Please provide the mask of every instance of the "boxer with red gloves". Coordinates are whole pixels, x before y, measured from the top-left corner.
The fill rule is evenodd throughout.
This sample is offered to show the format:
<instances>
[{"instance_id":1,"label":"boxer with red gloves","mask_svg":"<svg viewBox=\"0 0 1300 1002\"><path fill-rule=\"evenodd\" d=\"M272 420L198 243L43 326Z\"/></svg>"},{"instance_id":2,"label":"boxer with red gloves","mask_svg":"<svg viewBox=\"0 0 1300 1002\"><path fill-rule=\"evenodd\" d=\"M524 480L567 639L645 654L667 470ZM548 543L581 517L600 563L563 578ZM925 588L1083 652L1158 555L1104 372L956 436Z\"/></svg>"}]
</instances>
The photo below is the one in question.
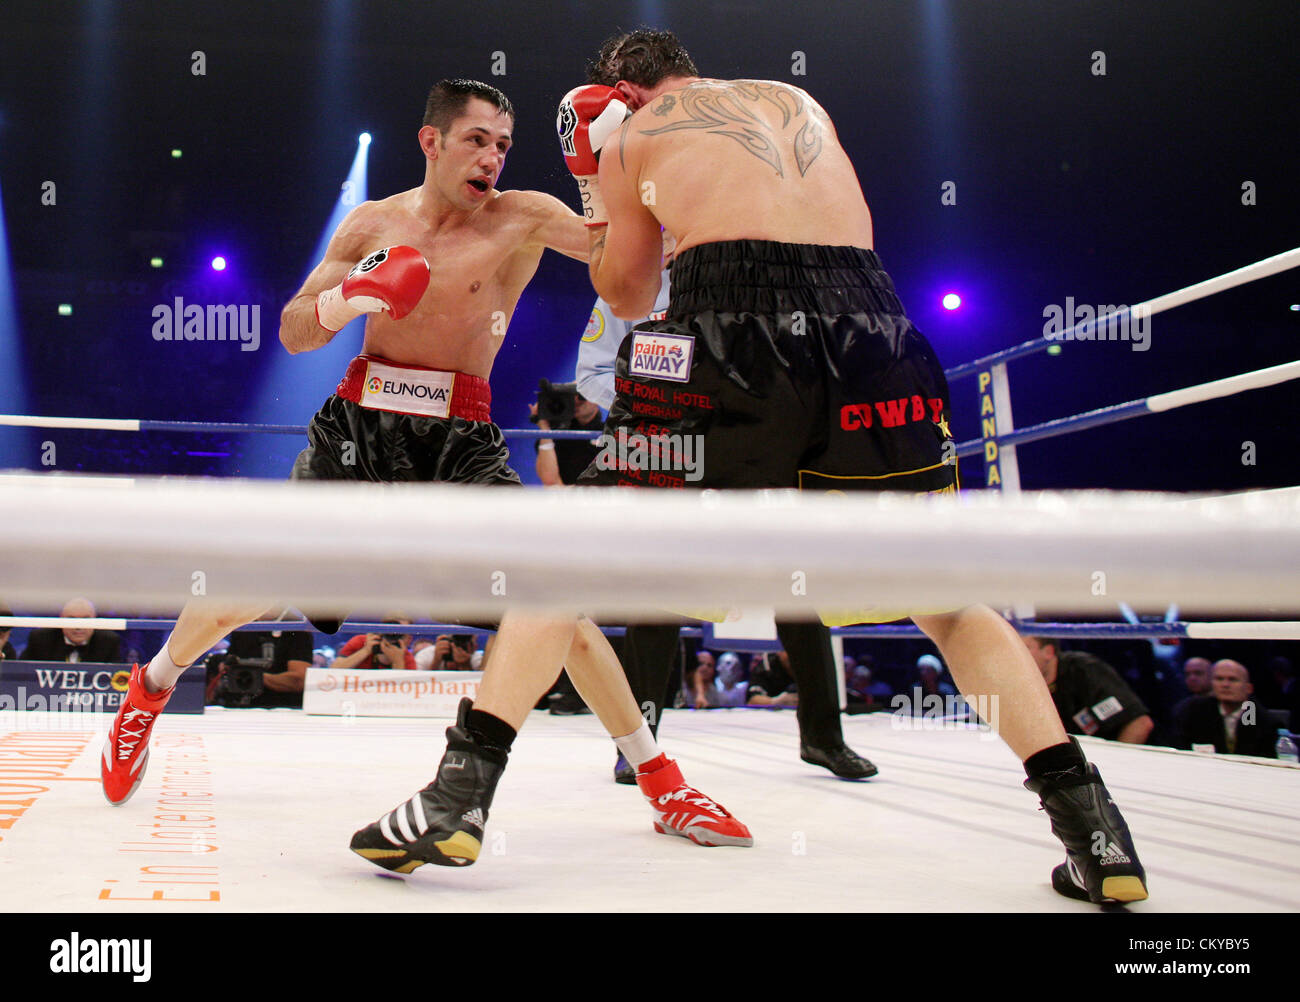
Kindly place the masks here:
<instances>
[{"instance_id":1,"label":"boxer with red gloves","mask_svg":"<svg viewBox=\"0 0 1300 1002\"><path fill-rule=\"evenodd\" d=\"M592 154L605 147L596 172L609 223L592 245L590 268L595 289L620 318L645 316L660 288L661 226L678 238L665 319L637 326L624 338L616 365L616 396L604 433L632 438L647 434L643 403L670 392L683 403L672 417L653 416L653 434L694 435L703 468L693 486L705 488L787 488L947 493L956 489L946 380L933 349L909 319L873 247L872 219L854 169L825 110L804 90L779 81L704 79L674 34L646 29L611 37L589 67L588 83L613 90L617 96L580 88ZM1001 708L998 732L1018 757L1068 856L1052 873L1052 887L1063 895L1099 903L1146 899L1145 873L1128 830L1098 773L1065 733L1041 675L1012 627L988 606L975 605L953 611L916 610L911 618L934 640L962 691L988 694ZM915 421L853 425L840 419L847 409L905 397L936 404ZM791 652L832 665L828 634L814 622L794 624L800 633ZM823 616L838 624L898 618L900 610L852 610ZM561 110L561 145L567 162L586 173L592 164L579 155L580 120L568 142ZM617 99L634 113L611 137L596 122ZM630 473L592 466L579 483L618 483Z\"/></svg>"},{"instance_id":2,"label":"boxer with red gloves","mask_svg":"<svg viewBox=\"0 0 1300 1002\"><path fill-rule=\"evenodd\" d=\"M600 151L632 112L615 89L599 85L585 85L569 91L561 101L557 117L557 130L566 164L578 183L586 225L590 228L608 224L608 215L600 194L598 174Z\"/></svg>"},{"instance_id":3,"label":"boxer with red gloves","mask_svg":"<svg viewBox=\"0 0 1300 1002\"><path fill-rule=\"evenodd\" d=\"M395 320L401 320L414 309L427 288L430 278L430 266L422 254L413 247L398 246L376 250L352 268L342 283L320 293L316 299L316 319L324 329L336 332L357 316L385 311Z\"/></svg>"},{"instance_id":4,"label":"boxer with red gloves","mask_svg":"<svg viewBox=\"0 0 1300 1002\"><path fill-rule=\"evenodd\" d=\"M513 139L514 110L500 90L475 81L443 80L431 90L418 140L426 162L421 186L353 209L336 230L322 259L281 314L280 340L291 354L328 345L350 319L366 315L362 350L309 425L308 444L294 465L293 478L382 482L421 481L518 485L501 431L491 420L488 378L512 312L547 247L585 261L590 248L581 218L549 194L495 188ZM587 619L506 614L474 706L463 704L438 780L374 824L355 834L352 849L383 868L405 872L425 863L464 866L477 858L487 813L511 743L523 719L564 666L628 758L654 777L656 823L703 844L749 844L749 832L723 809L685 784L675 763L658 752L607 641ZM228 632L260 616L262 607L187 603L162 651L144 667L136 667L103 751L102 777L105 796L116 805L130 799L144 775L150 733L180 674Z\"/></svg>"}]
</instances>

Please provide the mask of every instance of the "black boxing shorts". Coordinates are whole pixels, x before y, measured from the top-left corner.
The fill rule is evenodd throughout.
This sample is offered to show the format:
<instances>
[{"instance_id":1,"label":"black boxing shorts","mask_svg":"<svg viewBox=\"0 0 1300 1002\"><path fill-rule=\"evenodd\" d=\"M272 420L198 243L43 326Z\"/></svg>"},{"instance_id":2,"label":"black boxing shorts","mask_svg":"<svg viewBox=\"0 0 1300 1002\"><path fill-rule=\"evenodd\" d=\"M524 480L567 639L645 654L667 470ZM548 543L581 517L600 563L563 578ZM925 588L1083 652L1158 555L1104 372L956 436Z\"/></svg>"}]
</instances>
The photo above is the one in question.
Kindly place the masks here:
<instances>
[{"instance_id":1,"label":"black boxing shorts","mask_svg":"<svg viewBox=\"0 0 1300 1002\"><path fill-rule=\"evenodd\" d=\"M393 363L374 356L360 355L352 361L338 387L310 422L308 429L309 446L296 458L291 479L354 480L389 483L414 482L521 485L520 477L508 466L509 452L500 429L491 421L489 384L481 377Z\"/></svg>"},{"instance_id":2,"label":"black boxing shorts","mask_svg":"<svg viewBox=\"0 0 1300 1002\"><path fill-rule=\"evenodd\" d=\"M947 492L957 488L956 455L948 425L950 410L946 379L930 344L908 319L891 281L873 250L742 240L697 245L681 253L672 264L670 305L665 320L639 324L623 340L616 366L616 397L605 428L604 451L583 475L582 483L633 486Z\"/></svg>"}]
</instances>

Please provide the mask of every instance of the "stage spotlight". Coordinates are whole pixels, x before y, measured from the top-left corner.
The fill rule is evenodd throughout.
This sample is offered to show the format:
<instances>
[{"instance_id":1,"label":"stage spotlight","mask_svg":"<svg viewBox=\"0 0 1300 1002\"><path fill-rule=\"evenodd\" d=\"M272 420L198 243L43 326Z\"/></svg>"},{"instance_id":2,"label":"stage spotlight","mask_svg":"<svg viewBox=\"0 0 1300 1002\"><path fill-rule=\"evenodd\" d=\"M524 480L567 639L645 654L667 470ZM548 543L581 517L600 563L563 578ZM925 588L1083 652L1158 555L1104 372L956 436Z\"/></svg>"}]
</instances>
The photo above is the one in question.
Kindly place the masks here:
<instances>
[{"instance_id":1,"label":"stage spotlight","mask_svg":"<svg viewBox=\"0 0 1300 1002\"><path fill-rule=\"evenodd\" d=\"M164 267L164 259L158 256L150 257L150 266L155 269Z\"/></svg>"},{"instance_id":2,"label":"stage spotlight","mask_svg":"<svg viewBox=\"0 0 1300 1002\"><path fill-rule=\"evenodd\" d=\"M171 151L171 157L175 159L180 159L182 156L182 150L178 148L172 148Z\"/></svg>"},{"instance_id":3,"label":"stage spotlight","mask_svg":"<svg viewBox=\"0 0 1300 1002\"><path fill-rule=\"evenodd\" d=\"M362 132L359 137L359 142L364 146L370 144L371 140L371 135L367 132Z\"/></svg>"},{"instance_id":4,"label":"stage spotlight","mask_svg":"<svg viewBox=\"0 0 1300 1002\"><path fill-rule=\"evenodd\" d=\"M211 264L212 269L219 272L225 270L227 265L226 259L222 256L217 256L212 259Z\"/></svg>"},{"instance_id":5,"label":"stage spotlight","mask_svg":"<svg viewBox=\"0 0 1300 1002\"><path fill-rule=\"evenodd\" d=\"M942 300L942 304L945 309L951 311L958 309L962 302L960 296L954 293L947 293Z\"/></svg>"},{"instance_id":6,"label":"stage spotlight","mask_svg":"<svg viewBox=\"0 0 1300 1002\"><path fill-rule=\"evenodd\" d=\"M1062 346L1058 344L1052 344L1046 350L1047 354L1053 356L1061 355L1062 350Z\"/></svg>"}]
</instances>

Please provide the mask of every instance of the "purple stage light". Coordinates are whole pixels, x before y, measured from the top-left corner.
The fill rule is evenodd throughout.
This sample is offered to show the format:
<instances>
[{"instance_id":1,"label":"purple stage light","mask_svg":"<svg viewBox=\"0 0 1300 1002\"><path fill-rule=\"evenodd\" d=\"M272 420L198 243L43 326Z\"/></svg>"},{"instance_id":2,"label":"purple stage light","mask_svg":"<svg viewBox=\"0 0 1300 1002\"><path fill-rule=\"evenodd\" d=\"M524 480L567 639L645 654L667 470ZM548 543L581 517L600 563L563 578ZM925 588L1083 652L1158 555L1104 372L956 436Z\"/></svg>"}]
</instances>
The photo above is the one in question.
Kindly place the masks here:
<instances>
[{"instance_id":1,"label":"purple stage light","mask_svg":"<svg viewBox=\"0 0 1300 1002\"><path fill-rule=\"evenodd\" d=\"M212 259L211 264L212 269L216 271L224 271L227 264L226 259L222 256L217 256Z\"/></svg>"},{"instance_id":2,"label":"purple stage light","mask_svg":"<svg viewBox=\"0 0 1300 1002\"><path fill-rule=\"evenodd\" d=\"M949 293L943 296L942 303L943 307L950 311L958 309L961 305L962 301L960 296L954 293Z\"/></svg>"}]
</instances>

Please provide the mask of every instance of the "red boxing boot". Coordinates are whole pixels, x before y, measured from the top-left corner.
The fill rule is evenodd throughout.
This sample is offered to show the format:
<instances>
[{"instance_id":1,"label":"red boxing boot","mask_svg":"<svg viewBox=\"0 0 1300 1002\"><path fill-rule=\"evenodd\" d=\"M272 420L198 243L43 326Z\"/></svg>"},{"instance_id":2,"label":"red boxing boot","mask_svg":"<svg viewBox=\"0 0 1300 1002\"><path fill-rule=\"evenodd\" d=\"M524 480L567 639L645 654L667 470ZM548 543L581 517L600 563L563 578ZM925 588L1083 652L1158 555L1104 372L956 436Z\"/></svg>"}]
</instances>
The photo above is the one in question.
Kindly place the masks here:
<instances>
[{"instance_id":1,"label":"red boxing boot","mask_svg":"<svg viewBox=\"0 0 1300 1002\"><path fill-rule=\"evenodd\" d=\"M658 833L681 836L703 846L751 846L753 841L750 831L724 808L686 783L676 762L663 754L643 764L638 771L636 781L644 795L649 799L655 815L654 827Z\"/></svg>"},{"instance_id":2,"label":"red boxing boot","mask_svg":"<svg viewBox=\"0 0 1300 1002\"><path fill-rule=\"evenodd\" d=\"M149 755L148 742L153 725L174 691L174 687L155 694L147 693L144 684L145 669L134 665L127 690L106 740L101 761L101 778L104 795L111 804L123 805L135 792L144 776Z\"/></svg>"}]
</instances>

